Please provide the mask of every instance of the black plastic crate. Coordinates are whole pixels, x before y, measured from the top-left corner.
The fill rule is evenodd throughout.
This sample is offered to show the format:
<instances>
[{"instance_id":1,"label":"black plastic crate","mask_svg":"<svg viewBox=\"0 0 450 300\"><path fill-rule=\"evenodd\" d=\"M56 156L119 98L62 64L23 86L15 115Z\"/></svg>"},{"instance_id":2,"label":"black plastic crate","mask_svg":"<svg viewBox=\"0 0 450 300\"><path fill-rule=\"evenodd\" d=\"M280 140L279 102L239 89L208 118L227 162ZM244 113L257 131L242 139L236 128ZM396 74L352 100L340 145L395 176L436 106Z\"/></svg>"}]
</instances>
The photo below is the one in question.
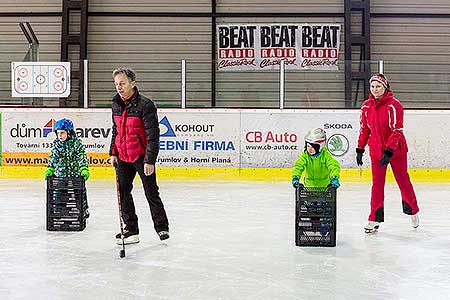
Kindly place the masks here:
<instances>
[{"instance_id":1,"label":"black plastic crate","mask_svg":"<svg viewBox=\"0 0 450 300\"><path fill-rule=\"evenodd\" d=\"M70 189L83 190L85 187L85 182L83 178L81 177L48 177L47 180L47 190L51 190L55 189L64 190Z\"/></svg>"},{"instance_id":2,"label":"black plastic crate","mask_svg":"<svg viewBox=\"0 0 450 300\"><path fill-rule=\"evenodd\" d=\"M52 231L81 231L85 229L86 225L85 214L87 207L87 198L84 178L78 177L49 177L47 180L47 230Z\"/></svg>"},{"instance_id":3,"label":"black plastic crate","mask_svg":"<svg viewBox=\"0 0 450 300\"><path fill-rule=\"evenodd\" d=\"M295 240L297 246L308 246L331 247L336 246L336 230L337 226L336 217L336 188L325 188L303 187L296 189Z\"/></svg>"}]
</instances>

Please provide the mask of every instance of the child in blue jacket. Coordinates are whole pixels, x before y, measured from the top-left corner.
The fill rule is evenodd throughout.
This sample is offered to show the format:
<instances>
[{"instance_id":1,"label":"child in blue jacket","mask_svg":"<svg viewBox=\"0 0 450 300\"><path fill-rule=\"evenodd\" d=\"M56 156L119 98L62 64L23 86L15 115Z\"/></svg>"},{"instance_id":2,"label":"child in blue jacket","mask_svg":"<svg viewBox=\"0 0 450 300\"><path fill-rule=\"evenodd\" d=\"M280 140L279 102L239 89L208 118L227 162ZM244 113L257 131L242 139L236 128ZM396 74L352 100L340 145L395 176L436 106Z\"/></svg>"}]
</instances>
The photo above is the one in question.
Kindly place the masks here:
<instances>
[{"instance_id":1,"label":"child in blue jacket","mask_svg":"<svg viewBox=\"0 0 450 300\"><path fill-rule=\"evenodd\" d=\"M46 178L50 176L63 177L74 177L81 176L87 181L90 175L88 167L88 162L84 147L76 135L72 121L64 118L57 121L54 127L57 138L54 140L47 168L44 174ZM89 215L89 213L86 209L86 219Z\"/></svg>"},{"instance_id":2,"label":"child in blue jacket","mask_svg":"<svg viewBox=\"0 0 450 300\"><path fill-rule=\"evenodd\" d=\"M48 167L45 172L46 177L55 175L57 177L61 177L82 176L86 181L89 177L88 162L84 147L81 142L77 137L75 133L72 121L65 119L61 119L55 123L55 132L57 136L53 143L51 154L49 160Z\"/></svg>"}]
</instances>

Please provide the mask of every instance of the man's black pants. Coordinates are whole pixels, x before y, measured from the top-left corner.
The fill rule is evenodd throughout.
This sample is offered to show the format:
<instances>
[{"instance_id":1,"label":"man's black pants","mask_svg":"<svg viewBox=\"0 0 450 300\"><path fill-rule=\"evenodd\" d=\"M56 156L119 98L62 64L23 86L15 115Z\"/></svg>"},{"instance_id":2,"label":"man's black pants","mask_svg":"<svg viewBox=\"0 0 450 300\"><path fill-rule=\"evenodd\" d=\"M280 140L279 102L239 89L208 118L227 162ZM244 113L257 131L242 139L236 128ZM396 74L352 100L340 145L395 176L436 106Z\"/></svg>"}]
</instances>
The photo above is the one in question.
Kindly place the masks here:
<instances>
[{"instance_id":1,"label":"man's black pants","mask_svg":"<svg viewBox=\"0 0 450 300\"><path fill-rule=\"evenodd\" d=\"M149 176L144 175L144 167L143 156L133 163L119 161L117 166L119 181L119 188L122 212L122 217L128 231L132 233L139 233L138 218L135 212L135 206L131 192L133 188L133 181L137 172L141 179L145 193L146 198L149 204L151 214L156 232L165 231L169 231L167 216L162 202L158 192L159 188L156 181L156 168L154 173Z\"/></svg>"}]
</instances>

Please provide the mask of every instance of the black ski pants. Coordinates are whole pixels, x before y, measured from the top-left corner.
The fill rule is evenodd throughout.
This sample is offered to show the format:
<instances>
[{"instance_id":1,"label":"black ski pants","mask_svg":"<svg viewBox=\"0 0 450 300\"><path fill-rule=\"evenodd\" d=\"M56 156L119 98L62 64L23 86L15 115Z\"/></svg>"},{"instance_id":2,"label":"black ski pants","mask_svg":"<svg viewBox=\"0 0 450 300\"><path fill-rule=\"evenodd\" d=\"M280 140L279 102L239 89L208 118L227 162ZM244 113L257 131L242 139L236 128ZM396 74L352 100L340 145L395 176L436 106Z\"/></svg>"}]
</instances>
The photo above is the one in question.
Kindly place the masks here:
<instances>
[{"instance_id":1,"label":"black ski pants","mask_svg":"<svg viewBox=\"0 0 450 300\"><path fill-rule=\"evenodd\" d=\"M159 188L156 181L156 168L154 173L149 176L144 175L144 166L143 157L140 157L136 162L130 163L119 160L117 168L119 183L119 189L122 212L122 217L127 230L133 233L139 233L138 218L135 211L135 206L131 192L133 188L133 180L138 172L142 182L146 198L149 204L151 215L156 232L164 231L168 231L169 229L168 221L165 209L159 194Z\"/></svg>"}]
</instances>

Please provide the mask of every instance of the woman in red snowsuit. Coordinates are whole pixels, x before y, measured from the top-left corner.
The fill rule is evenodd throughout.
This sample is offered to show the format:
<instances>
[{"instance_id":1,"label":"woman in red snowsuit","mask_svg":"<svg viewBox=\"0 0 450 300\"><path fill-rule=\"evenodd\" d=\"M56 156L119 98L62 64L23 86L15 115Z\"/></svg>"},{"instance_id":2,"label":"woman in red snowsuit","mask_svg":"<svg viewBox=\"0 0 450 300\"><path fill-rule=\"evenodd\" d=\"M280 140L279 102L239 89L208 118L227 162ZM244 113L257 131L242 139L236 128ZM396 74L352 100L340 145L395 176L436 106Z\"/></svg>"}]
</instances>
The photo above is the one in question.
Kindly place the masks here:
<instances>
[{"instance_id":1,"label":"woman in red snowsuit","mask_svg":"<svg viewBox=\"0 0 450 300\"><path fill-rule=\"evenodd\" d=\"M371 162L372 178L371 203L371 211L368 218L369 222L365 228L366 234L378 230L380 222L384 222L384 190L387 165L390 163L396 181L401 192L403 209L404 214L411 215L412 226L415 228L419 227L418 208L416 197L407 170L407 155L408 149L406 140L403 131L404 110L402 104L393 95L386 77L381 74L375 74L369 80L371 92L368 99L361 105L360 128L356 160L358 165L362 165L362 157L366 144L369 144Z\"/></svg>"}]
</instances>

